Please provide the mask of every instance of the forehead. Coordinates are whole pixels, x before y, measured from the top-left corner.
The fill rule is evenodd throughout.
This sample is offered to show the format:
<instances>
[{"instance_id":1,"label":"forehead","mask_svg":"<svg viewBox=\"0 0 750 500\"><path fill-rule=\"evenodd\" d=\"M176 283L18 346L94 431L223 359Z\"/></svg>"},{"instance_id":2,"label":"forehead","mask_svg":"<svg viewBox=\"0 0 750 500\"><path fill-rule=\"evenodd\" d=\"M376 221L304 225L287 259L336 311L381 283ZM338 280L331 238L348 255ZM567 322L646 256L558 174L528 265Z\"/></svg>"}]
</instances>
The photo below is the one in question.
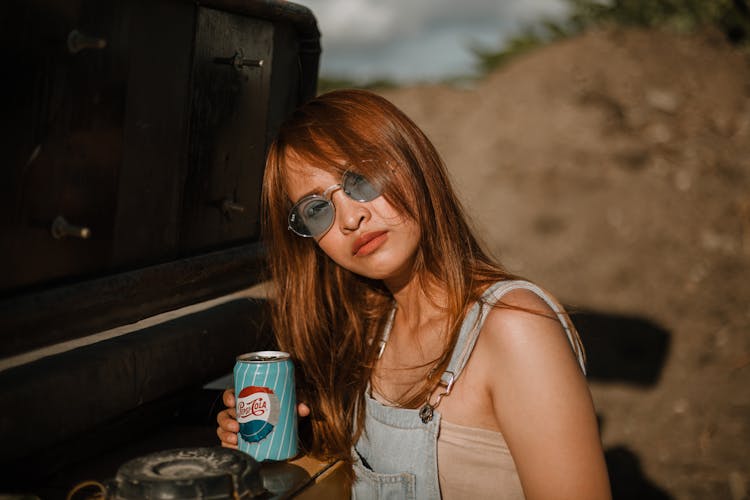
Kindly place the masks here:
<instances>
[{"instance_id":1,"label":"forehead","mask_svg":"<svg viewBox=\"0 0 750 500\"><path fill-rule=\"evenodd\" d=\"M313 166L301 160L294 158L289 158L283 167L285 188L291 202L296 202L301 198L310 194L319 194L329 187L340 182L340 174L332 168L331 170L324 169L318 166Z\"/></svg>"}]
</instances>

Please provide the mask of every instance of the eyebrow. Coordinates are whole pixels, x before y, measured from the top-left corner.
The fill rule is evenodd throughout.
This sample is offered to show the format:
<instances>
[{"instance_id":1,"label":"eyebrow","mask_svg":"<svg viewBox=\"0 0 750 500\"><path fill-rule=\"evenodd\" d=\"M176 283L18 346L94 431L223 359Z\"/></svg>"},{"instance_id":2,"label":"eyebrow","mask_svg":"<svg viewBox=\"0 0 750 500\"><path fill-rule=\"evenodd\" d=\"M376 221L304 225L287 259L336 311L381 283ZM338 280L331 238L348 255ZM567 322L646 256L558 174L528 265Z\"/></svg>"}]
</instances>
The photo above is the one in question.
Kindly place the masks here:
<instances>
[{"instance_id":1,"label":"eyebrow","mask_svg":"<svg viewBox=\"0 0 750 500\"><path fill-rule=\"evenodd\" d=\"M301 200L307 197L314 195L318 195L323 192L323 188L322 190L319 186L317 186L311 190L306 192L300 196L295 200L291 201L293 205L297 203Z\"/></svg>"},{"instance_id":2,"label":"eyebrow","mask_svg":"<svg viewBox=\"0 0 750 500\"><path fill-rule=\"evenodd\" d=\"M316 186L302 195L296 200L291 202L293 205L297 203L306 197L317 194L318 195L322 194L328 188L337 184L341 184L341 179L340 181L324 188L320 185ZM343 179L343 172L345 172L349 169L347 168L340 174ZM339 167L345 167L348 165L346 164L342 165L339 165Z\"/></svg>"},{"instance_id":3,"label":"eyebrow","mask_svg":"<svg viewBox=\"0 0 750 500\"><path fill-rule=\"evenodd\" d=\"M325 188L323 188L319 185L309 191L305 193L301 196L295 201L292 203L295 204L301 200L307 197L312 195L316 195L321 196L323 192L331 187L342 184L339 181Z\"/></svg>"},{"instance_id":4,"label":"eyebrow","mask_svg":"<svg viewBox=\"0 0 750 500\"><path fill-rule=\"evenodd\" d=\"M302 199L312 195L319 195L325 190L318 187L315 188L305 193L301 196L298 198L297 202Z\"/></svg>"}]
</instances>

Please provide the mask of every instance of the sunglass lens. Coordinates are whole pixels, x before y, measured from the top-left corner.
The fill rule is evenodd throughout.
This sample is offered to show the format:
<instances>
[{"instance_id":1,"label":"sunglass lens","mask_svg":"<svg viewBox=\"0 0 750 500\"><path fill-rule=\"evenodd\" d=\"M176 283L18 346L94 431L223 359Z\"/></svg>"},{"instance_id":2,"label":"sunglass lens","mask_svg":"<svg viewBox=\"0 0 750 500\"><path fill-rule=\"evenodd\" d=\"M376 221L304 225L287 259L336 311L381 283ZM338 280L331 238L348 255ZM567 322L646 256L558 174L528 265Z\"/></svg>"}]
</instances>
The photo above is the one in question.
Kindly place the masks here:
<instances>
[{"instance_id":1,"label":"sunglass lens","mask_svg":"<svg viewBox=\"0 0 750 500\"><path fill-rule=\"evenodd\" d=\"M342 185L343 189L348 196L353 199L362 202L370 201L381 195L381 193L378 187L369 182L366 178L359 174L351 172L346 172L342 181Z\"/></svg>"},{"instance_id":2,"label":"sunglass lens","mask_svg":"<svg viewBox=\"0 0 750 500\"><path fill-rule=\"evenodd\" d=\"M297 205L292 211L290 215L289 222L290 227L298 234L306 236L317 236L326 232L330 227L334 218L333 208L330 201L321 198L313 198L315 199L305 200Z\"/></svg>"}]
</instances>

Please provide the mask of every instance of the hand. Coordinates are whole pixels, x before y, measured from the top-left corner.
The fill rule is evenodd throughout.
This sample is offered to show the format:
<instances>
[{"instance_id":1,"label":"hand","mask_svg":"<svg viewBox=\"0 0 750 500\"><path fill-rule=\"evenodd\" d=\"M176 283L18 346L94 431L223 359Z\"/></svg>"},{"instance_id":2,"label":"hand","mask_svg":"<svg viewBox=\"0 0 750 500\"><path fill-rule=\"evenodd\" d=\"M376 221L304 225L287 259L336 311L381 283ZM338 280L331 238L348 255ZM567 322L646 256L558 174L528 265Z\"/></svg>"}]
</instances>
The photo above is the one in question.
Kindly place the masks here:
<instances>
[{"instance_id":1,"label":"hand","mask_svg":"<svg viewBox=\"0 0 750 500\"><path fill-rule=\"evenodd\" d=\"M236 419L236 404L234 394L234 389L226 389L222 397L224 405L228 407L217 415L217 424L218 422L217 434L223 447L233 448L237 448L237 434L239 431L239 425ZM299 417L307 417L310 413L310 407L304 403L298 403L297 408Z\"/></svg>"},{"instance_id":2,"label":"hand","mask_svg":"<svg viewBox=\"0 0 750 500\"><path fill-rule=\"evenodd\" d=\"M226 389L223 394L223 403L228 408L218 413L217 418L218 425L217 434L223 447L233 448L237 449L237 434L239 431L239 425L236 419L236 409L235 404L234 389Z\"/></svg>"}]
</instances>

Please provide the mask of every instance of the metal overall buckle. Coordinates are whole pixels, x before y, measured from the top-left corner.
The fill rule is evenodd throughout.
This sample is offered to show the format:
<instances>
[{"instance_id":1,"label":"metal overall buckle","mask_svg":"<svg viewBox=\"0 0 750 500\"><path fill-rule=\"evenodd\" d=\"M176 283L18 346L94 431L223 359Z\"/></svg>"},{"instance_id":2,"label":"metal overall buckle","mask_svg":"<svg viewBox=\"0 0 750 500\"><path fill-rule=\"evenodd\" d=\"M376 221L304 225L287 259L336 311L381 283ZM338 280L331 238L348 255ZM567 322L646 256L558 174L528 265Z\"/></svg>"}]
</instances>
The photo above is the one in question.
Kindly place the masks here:
<instances>
[{"instance_id":1,"label":"metal overall buckle","mask_svg":"<svg viewBox=\"0 0 750 500\"><path fill-rule=\"evenodd\" d=\"M452 389L455 379L454 373L446 370L441 377L439 384L446 386L445 391L438 394L434 404L430 404L430 395L428 395L427 400L424 405L420 409L419 414L421 421L425 424L429 423L433 418L434 410L440 403L443 397L449 395Z\"/></svg>"}]
</instances>

